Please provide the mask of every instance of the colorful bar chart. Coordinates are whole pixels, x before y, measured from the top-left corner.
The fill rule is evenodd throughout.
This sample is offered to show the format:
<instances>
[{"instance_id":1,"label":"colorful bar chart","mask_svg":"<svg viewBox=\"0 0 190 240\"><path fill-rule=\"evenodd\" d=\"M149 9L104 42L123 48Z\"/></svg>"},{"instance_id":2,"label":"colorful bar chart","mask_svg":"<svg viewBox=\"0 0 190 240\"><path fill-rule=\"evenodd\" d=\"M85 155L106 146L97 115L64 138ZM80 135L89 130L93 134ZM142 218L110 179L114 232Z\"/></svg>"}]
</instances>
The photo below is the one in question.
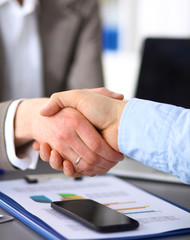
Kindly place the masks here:
<instances>
[{"instance_id":1,"label":"colorful bar chart","mask_svg":"<svg viewBox=\"0 0 190 240\"><path fill-rule=\"evenodd\" d=\"M136 203L136 201L132 201L128 202L118 202L108 203L104 203L104 205L109 206L111 205L124 204Z\"/></svg>"},{"instance_id":2,"label":"colorful bar chart","mask_svg":"<svg viewBox=\"0 0 190 240\"><path fill-rule=\"evenodd\" d=\"M77 199L84 199L84 197L74 194L70 193L58 193L59 196L61 196L61 200L64 201L72 200Z\"/></svg>"},{"instance_id":3,"label":"colorful bar chart","mask_svg":"<svg viewBox=\"0 0 190 240\"><path fill-rule=\"evenodd\" d=\"M114 209L117 211L122 211L129 210L142 209L149 207L150 206L140 206L138 207L124 208Z\"/></svg>"},{"instance_id":4,"label":"colorful bar chart","mask_svg":"<svg viewBox=\"0 0 190 240\"><path fill-rule=\"evenodd\" d=\"M50 203L53 201L51 200L47 197L44 195L33 195L35 196L30 196L31 199L36 202L43 203Z\"/></svg>"},{"instance_id":5,"label":"colorful bar chart","mask_svg":"<svg viewBox=\"0 0 190 240\"><path fill-rule=\"evenodd\" d=\"M115 201L111 202L103 203L103 205L110 207L115 210L123 214L128 215L134 214L153 213L159 212L153 209L148 205L146 205L140 206L137 201L122 201L120 202ZM84 197L80 195L72 193L57 193L57 195L61 197L60 200L63 201L73 200L80 199L84 199ZM30 196L30 198L36 202L43 203L50 203L53 201L44 195L36 195L34 196Z\"/></svg>"},{"instance_id":6,"label":"colorful bar chart","mask_svg":"<svg viewBox=\"0 0 190 240\"><path fill-rule=\"evenodd\" d=\"M130 214L134 214L149 213L154 213L158 211L152 209L149 205L140 206L139 207L138 202L134 201L129 201L127 202L116 202L104 203L104 205L111 207L113 209L126 215Z\"/></svg>"}]
</instances>

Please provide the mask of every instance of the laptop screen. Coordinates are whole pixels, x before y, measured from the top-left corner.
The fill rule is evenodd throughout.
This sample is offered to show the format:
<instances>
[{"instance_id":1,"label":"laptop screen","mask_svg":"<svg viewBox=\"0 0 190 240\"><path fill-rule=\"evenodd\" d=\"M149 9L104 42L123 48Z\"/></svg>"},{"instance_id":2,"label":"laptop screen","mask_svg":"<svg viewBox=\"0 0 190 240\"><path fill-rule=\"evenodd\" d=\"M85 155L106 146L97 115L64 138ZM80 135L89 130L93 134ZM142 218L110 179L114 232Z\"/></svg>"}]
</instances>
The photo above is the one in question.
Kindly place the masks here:
<instances>
[{"instance_id":1,"label":"laptop screen","mask_svg":"<svg viewBox=\"0 0 190 240\"><path fill-rule=\"evenodd\" d=\"M138 98L146 99L166 103L168 103L187 108L190 108L190 39L179 39L153 38L145 39L141 64L140 68L139 77L135 96Z\"/></svg>"}]
</instances>

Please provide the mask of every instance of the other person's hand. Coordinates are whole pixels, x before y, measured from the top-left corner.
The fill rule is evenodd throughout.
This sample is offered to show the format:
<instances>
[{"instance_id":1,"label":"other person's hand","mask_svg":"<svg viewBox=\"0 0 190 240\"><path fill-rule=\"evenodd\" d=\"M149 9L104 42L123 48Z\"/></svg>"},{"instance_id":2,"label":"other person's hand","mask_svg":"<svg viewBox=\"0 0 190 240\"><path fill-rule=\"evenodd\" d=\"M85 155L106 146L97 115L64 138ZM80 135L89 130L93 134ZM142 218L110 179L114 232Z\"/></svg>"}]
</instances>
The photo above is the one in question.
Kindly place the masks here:
<instances>
[{"instance_id":1,"label":"other person's hand","mask_svg":"<svg viewBox=\"0 0 190 240\"><path fill-rule=\"evenodd\" d=\"M117 151L119 151L117 141L119 122L123 109L126 104L126 102L108 97L110 93L107 89L99 89L95 91L101 93L101 94L95 93L91 89L90 91L86 90L76 90L65 92L57 93L52 95L47 105L42 109L41 114L45 116L51 116L58 112L63 108L67 107L71 107L75 108L81 112L100 132L103 137L110 146ZM47 159L46 160L51 162L51 156L52 154L56 155L55 162L60 162L60 158L56 150L51 151L51 150L46 144L41 144L41 146L35 142L37 151L40 147L40 152L46 152ZM72 176L73 170L70 171L67 167L68 172L65 171L66 175ZM109 93L106 96L102 95L103 92ZM94 165L98 163L96 161L92 163ZM65 162L66 166L70 163ZM122 99L123 97L119 98Z\"/></svg>"}]
</instances>

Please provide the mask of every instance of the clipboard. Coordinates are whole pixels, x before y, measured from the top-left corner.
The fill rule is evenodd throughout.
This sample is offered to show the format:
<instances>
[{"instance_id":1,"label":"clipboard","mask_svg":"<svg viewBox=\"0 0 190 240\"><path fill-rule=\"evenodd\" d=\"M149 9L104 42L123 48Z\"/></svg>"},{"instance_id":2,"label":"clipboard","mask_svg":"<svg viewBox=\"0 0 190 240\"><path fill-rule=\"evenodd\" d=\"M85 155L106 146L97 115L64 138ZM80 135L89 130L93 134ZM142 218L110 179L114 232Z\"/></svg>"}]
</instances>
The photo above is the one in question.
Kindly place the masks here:
<instances>
[{"instance_id":1,"label":"clipboard","mask_svg":"<svg viewBox=\"0 0 190 240\"><path fill-rule=\"evenodd\" d=\"M62 235L44 221L40 218L28 211L22 206L19 204L13 199L2 192L0 192L0 206L9 212L16 217L21 221L37 232L46 239L64 240L69 238L65 237L63 233ZM166 237L173 236L182 235L190 233L190 227L182 229L176 229L172 231L165 232L156 234L147 234L138 236L136 235L128 237L129 236L122 236L112 237L112 235L104 239L122 239L120 240L127 239L147 239L152 238L150 239L161 237ZM165 201L189 213L190 213L190 210L188 210L184 208L157 196L152 194L148 193L149 194ZM102 180L109 178L114 182L116 178L108 176L101 176ZM93 182L93 179L92 178L89 180ZM119 181L125 182L119 179ZM189 221L190 219L190 214L189 216ZM96 239L100 239L102 238L98 238Z\"/></svg>"},{"instance_id":2,"label":"clipboard","mask_svg":"<svg viewBox=\"0 0 190 240\"><path fill-rule=\"evenodd\" d=\"M17 218L25 224L41 235L46 239L53 240L51 239L60 240L67 240L63 236L58 233L43 221L39 218L29 212L25 209L19 204L11 198L1 192L0 193L0 206Z\"/></svg>"}]
</instances>

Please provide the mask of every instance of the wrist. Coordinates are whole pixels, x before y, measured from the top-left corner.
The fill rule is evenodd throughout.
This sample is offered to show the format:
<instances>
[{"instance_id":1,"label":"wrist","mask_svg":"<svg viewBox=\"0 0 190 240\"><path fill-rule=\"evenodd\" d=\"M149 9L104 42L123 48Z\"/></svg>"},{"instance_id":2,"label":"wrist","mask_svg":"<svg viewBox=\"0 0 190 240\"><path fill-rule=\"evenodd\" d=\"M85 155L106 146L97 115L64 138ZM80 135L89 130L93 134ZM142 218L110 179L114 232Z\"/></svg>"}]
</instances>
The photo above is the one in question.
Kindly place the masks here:
<instances>
[{"instance_id":1,"label":"wrist","mask_svg":"<svg viewBox=\"0 0 190 240\"><path fill-rule=\"evenodd\" d=\"M14 134L15 146L18 147L23 145L35 139L35 135L39 124L42 118L40 114L40 110L42 106L46 103L47 99L43 98L39 98L41 99L30 99L24 100L21 102L19 104L16 111L14 121Z\"/></svg>"},{"instance_id":2,"label":"wrist","mask_svg":"<svg viewBox=\"0 0 190 240\"><path fill-rule=\"evenodd\" d=\"M118 136L120 121L123 111L127 103L127 101L119 101L118 104L117 109L117 113L116 128L116 146L115 150L119 152L118 140Z\"/></svg>"},{"instance_id":3,"label":"wrist","mask_svg":"<svg viewBox=\"0 0 190 240\"><path fill-rule=\"evenodd\" d=\"M120 121L122 114L123 111L127 103L127 101L116 100L114 99L111 101L113 101L111 105L110 115L104 115L105 122L108 123L106 122L110 123L105 125L107 126L104 128L103 129L102 133L103 137L110 146L115 150L119 152L118 141L118 134Z\"/></svg>"},{"instance_id":4,"label":"wrist","mask_svg":"<svg viewBox=\"0 0 190 240\"><path fill-rule=\"evenodd\" d=\"M117 134L119 130L120 121L123 111L127 103L127 101L120 101L117 108Z\"/></svg>"}]
</instances>

